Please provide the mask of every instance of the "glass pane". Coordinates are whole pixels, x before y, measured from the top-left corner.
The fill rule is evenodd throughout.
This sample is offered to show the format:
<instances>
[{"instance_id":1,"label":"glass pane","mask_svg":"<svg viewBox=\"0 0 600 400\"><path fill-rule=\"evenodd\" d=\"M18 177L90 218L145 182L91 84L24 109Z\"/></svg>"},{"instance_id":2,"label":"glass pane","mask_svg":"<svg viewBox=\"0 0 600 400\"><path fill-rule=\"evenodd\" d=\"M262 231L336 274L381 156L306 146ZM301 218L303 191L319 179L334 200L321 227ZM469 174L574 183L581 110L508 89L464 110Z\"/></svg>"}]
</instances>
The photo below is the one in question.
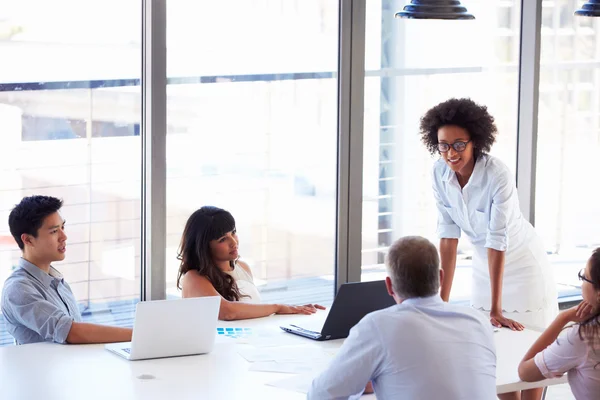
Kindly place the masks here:
<instances>
[{"instance_id":1,"label":"glass pane","mask_svg":"<svg viewBox=\"0 0 600 400\"><path fill-rule=\"evenodd\" d=\"M572 0L556 0L556 4L555 9L559 13L558 17L559 23L560 28L565 29L573 29L574 25L573 19L573 13L576 9L575 7L577 6L576 2Z\"/></svg>"},{"instance_id":2,"label":"glass pane","mask_svg":"<svg viewBox=\"0 0 600 400\"><path fill-rule=\"evenodd\" d=\"M462 2L477 16L475 21L402 20L392 18L401 5L399 1L367 1L367 21L364 144L362 280L380 279L385 276L384 257L388 247L394 240L402 236L415 234L427 237L437 244L436 231L436 209L431 188L431 172L435 159L430 156L420 141L418 130L420 118L429 108L452 97L470 97L476 102L486 105L496 121L500 133L491 153L497 156L514 171L516 163L516 145L518 74L517 68L519 40L520 1L496 1L492 7L488 0ZM467 239L460 240L458 265L452 292L452 300L467 300L470 294L471 247ZM439 37L444 37L444 46L439 45Z\"/></svg>"},{"instance_id":3,"label":"glass pane","mask_svg":"<svg viewBox=\"0 0 600 400\"><path fill-rule=\"evenodd\" d=\"M194 211L205 205L217 206L231 212L236 221L241 259L249 264L263 301L273 303L332 302L336 217L337 97L338 3L326 0L204 2L175 0L168 3L168 59L167 214L167 291L169 296L180 296L176 281L179 264L177 252L185 223Z\"/></svg>"},{"instance_id":4,"label":"glass pane","mask_svg":"<svg viewBox=\"0 0 600 400\"><path fill-rule=\"evenodd\" d=\"M573 35L569 35L563 36L558 37L557 44L557 48L555 49L555 53L557 56L558 61L562 61L573 60L575 59L575 39Z\"/></svg>"},{"instance_id":5,"label":"glass pane","mask_svg":"<svg viewBox=\"0 0 600 400\"><path fill-rule=\"evenodd\" d=\"M511 29L513 25L513 13L514 11L512 7L508 6L498 7L497 12L497 27L504 29Z\"/></svg>"},{"instance_id":6,"label":"glass pane","mask_svg":"<svg viewBox=\"0 0 600 400\"><path fill-rule=\"evenodd\" d=\"M589 177L600 168L597 155L600 150L600 87L600 49L597 45L600 35L600 19L575 17L571 13L584 3L569 1L570 15L562 8L543 8L544 18L557 18L553 13L560 13L562 30L560 40L542 36L542 52L556 53L556 59L545 59L540 72L540 80L546 83L540 86L536 194L536 230L542 237L555 267L555 277L559 284L559 297L567 298L571 295L579 295L580 283L577 278L577 271L584 266L592 251L600 242L600 210L597 204L600 189Z\"/></svg>"},{"instance_id":7,"label":"glass pane","mask_svg":"<svg viewBox=\"0 0 600 400\"><path fill-rule=\"evenodd\" d=\"M0 122L1 130L0 163L0 236L0 286L9 276L21 254L9 231L7 220L11 209L22 197L35 194L56 196L64 200L63 215L67 221L66 232L68 239L66 259L53 265L65 276L79 302L84 321L132 327L134 307L140 296L140 98L139 74L141 61L140 38L141 8L139 2L58 0L50 2L39 0L0 0L0 53L4 62L0 64ZM0 345L13 344L0 317Z\"/></svg>"},{"instance_id":8,"label":"glass pane","mask_svg":"<svg viewBox=\"0 0 600 400\"><path fill-rule=\"evenodd\" d=\"M547 13L547 9L551 9L555 7L554 1L543 1L542 6L543 4L542 23L542 32L546 32L545 31L546 28L553 29L554 27L554 20L552 11L548 12Z\"/></svg>"}]
</instances>

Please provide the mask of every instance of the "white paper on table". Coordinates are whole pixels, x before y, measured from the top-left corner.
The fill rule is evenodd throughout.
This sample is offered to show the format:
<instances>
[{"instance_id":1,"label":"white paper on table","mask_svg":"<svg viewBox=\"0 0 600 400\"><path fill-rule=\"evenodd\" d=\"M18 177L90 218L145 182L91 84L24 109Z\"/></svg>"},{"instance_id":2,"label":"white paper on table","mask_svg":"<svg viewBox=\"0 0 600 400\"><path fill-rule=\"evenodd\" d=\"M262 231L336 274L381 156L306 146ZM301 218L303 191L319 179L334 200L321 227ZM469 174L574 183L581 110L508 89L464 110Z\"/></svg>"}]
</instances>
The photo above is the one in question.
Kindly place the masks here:
<instances>
[{"instance_id":1,"label":"white paper on table","mask_svg":"<svg viewBox=\"0 0 600 400\"><path fill-rule=\"evenodd\" d=\"M300 336L287 333L282 331L281 334L269 332L267 333L259 333L237 338L232 338L226 337L221 339L221 342L234 342L237 344L248 344L257 347L276 347L296 345L306 345L308 339L304 338Z\"/></svg>"},{"instance_id":2,"label":"white paper on table","mask_svg":"<svg viewBox=\"0 0 600 400\"><path fill-rule=\"evenodd\" d=\"M308 373L315 369L315 363L297 362L286 362L266 361L261 362L256 362L251 365L249 369L250 371L271 372L279 373L298 374Z\"/></svg>"},{"instance_id":3,"label":"white paper on table","mask_svg":"<svg viewBox=\"0 0 600 400\"><path fill-rule=\"evenodd\" d=\"M239 354L249 362L273 361L280 362L313 362L321 360L326 361L331 359L334 354L333 350L327 351L321 348L312 346L279 346L281 347L240 348L237 350Z\"/></svg>"},{"instance_id":4,"label":"white paper on table","mask_svg":"<svg viewBox=\"0 0 600 400\"><path fill-rule=\"evenodd\" d=\"M303 393L308 393L312 381L316 375L312 373L306 373L304 374L294 375L290 377L266 383L267 385L287 390Z\"/></svg>"},{"instance_id":5,"label":"white paper on table","mask_svg":"<svg viewBox=\"0 0 600 400\"><path fill-rule=\"evenodd\" d=\"M264 335L257 335L248 337L244 343L252 345L256 347L276 347L294 345L305 345L308 339L304 338L300 336L287 333L282 331L281 333L272 333Z\"/></svg>"},{"instance_id":6,"label":"white paper on table","mask_svg":"<svg viewBox=\"0 0 600 400\"><path fill-rule=\"evenodd\" d=\"M282 331L274 331L266 329L254 329L250 332L245 331L238 335L237 332L232 332L234 335L218 335L216 341L220 343L249 344L257 347L273 347L295 345L305 345L309 339Z\"/></svg>"}]
</instances>

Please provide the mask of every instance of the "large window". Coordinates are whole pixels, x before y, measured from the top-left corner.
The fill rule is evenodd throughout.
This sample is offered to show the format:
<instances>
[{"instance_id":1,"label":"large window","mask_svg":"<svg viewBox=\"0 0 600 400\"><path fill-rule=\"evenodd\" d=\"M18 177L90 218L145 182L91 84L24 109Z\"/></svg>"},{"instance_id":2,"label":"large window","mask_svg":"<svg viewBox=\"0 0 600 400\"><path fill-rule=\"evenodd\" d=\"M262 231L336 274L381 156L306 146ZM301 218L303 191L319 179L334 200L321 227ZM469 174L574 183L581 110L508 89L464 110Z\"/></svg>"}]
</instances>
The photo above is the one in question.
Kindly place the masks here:
<instances>
[{"instance_id":1,"label":"large window","mask_svg":"<svg viewBox=\"0 0 600 400\"><path fill-rule=\"evenodd\" d=\"M495 117L500 133L492 151L516 173L517 139L532 132L517 132L521 0L464 0L476 21L394 20L393 15L405 5L405 0L367 0L366 6L362 216L362 260L355 262L359 249L336 248L337 218L359 201L361 194L349 189L338 197L338 172L343 182L359 178L349 165L337 165L339 140L344 160L347 141L354 143L355 126L338 134L338 119L348 122L346 90L357 88L352 78L338 90L339 36L353 51L361 47L360 24L343 24L344 32L339 32L340 1L320 0L199 2L188 0L167 1L167 49L156 46L148 57L155 61L167 57L167 100L165 110L152 110L166 119L166 181L142 182L141 1L0 0L0 221L6 221L11 208L25 195L46 194L64 198L68 240L67 260L56 265L72 286L86 321L131 326L135 304L140 299L141 249L141 192L151 182L154 217L166 212L166 230L148 230L159 240L166 239L166 264L153 260L152 271L166 277L167 297L182 295L176 287L178 246L186 219L203 204L224 207L236 217L241 257L250 264L264 301L282 303L331 302L336 268L344 269L354 280L360 267L363 281L384 278L384 255L397 237L412 234L423 235L435 241L436 217L430 175L434 160L419 141L419 118L433 105L452 97L469 97L486 106ZM592 177L600 168L596 155L600 149L600 19L573 17L580 0L543 1L535 226L545 242L563 297L580 293L575 273L600 241L600 213L595 203L600 193ZM466 238L459 244L459 259L451 298L458 302L470 296L471 248ZM12 271L20 254L5 222L0 225L0 285ZM12 343L0 315L0 345ZM352 7L341 14L362 18L360 7ZM358 231L352 220L342 238ZM151 130L156 136L165 134L157 124ZM336 250L343 256L336 266ZM157 156L164 148L151 147ZM363 74L353 68L350 77ZM148 24L146 34L156 28ZM166 192L166 209L161 207Z\"/></svg>"},{"instance_id":2,"label":"large window","mask_svg":"<svg viewBox=\"0 0 600 400\"><path fill-rule=\"evenodd\" d=\"M536 208L536 228L543 238L555 268L557 281L561 284L561 291L563 296L580 294L577 271L583 268L593 249L600 245L600 209L597 202L600 197L600 187L595 176L600 169L598 154L600 150L600 18L574 17L573 12L583 2L571 0L543 1L543 17L541 35L541 58L537 163Z\"/></svg>"},{"instance_id":3,"label":"large window","mask_svg":"<svg viewBox=\"0 0 600 400\"><path fill-rule=\"evenodd\" d=\"M178 267L177 250L185 222L192 212L204 205L214 205L229 210L236 220L241 258L248 262L264 302L330 302L333 296L336 213L337 103L338 22L338 2L325 0L203 2L176 0L168 2L168 85L167 126L167 295L181 296L175 285Z\"/></svg>"},{"instance_id":4,"label":"large window","mask_svg":"<svg viewBox=\"0 0 600 400\"><path fill-rule=\"evenodd\" d=\"M431 169L436 158L429 156L418 135L419 119L429 108L452 97L468 97L486 106L495 118L500 132L492 152L514 170L516 166L518 68L520 1L462 1L478 19L471 21L394 20L394 13L403 7L403 1L367 1L363 202L363 231L362 280L380 279L386 274L383 262L388 246L397 238L406 235L424 235L436 243L436 211L431 188ZM466 300L470 294L470 247L468 239L461 239L459 246L459 258L452 293L452 300Z\"/></svg>"},{"instance_id":5,"label":"large window","mask_svg":"<svg viewBox=\"0 0 600 400\"><path fill-rule=\"evenodd\" d=\"M64 274L79 302L85 321L124 326L132 326L134 303L140 297L140 89L139 85L141 56L140 48L141 2L53 0L0 0L0 141L0 287L11 273L21 253L11 236L7 224L9 211L22 197L34 194L51 195L64 199L63 215L66 219L67 253L65 261L54 266ZM0 345L13 343L0 316Z\"/></svg>"}]
</instances>

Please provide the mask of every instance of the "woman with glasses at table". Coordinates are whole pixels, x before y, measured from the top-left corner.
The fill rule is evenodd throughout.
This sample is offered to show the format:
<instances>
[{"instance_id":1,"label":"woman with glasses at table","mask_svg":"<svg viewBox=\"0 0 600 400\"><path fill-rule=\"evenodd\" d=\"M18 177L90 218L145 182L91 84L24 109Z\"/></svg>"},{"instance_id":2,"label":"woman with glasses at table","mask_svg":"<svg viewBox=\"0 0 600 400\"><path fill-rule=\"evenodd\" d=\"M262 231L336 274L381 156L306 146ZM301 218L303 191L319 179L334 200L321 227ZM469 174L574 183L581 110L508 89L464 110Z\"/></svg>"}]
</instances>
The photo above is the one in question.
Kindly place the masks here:
<instances>
[{"instance_id":1,"label":"woman with glasses at table","mask_svg":"<svg viewBox=\"0 0 600 400\"><path fill-rule=\"evenodd\" d=\"M444 277L441 287L441 296L444 301L449 301L456 266L458 242L462 232L473 244L471 306L488 314L492 325L497 327L504 326L514 330L521 330L525 327L542 330L548 326L558 311L556 289L551 268L542 242L530 223L522 216L513 175L499 159L488 154L494 142L497 131L494 120L485 107L470 100L452 98L430 109L420 120L420 130L421 140L432 155L440 155L433 168L433 191L438 212L437 231L440 241L440 256ZM528 392L526 398L541 398L542 391L537 389ZM515 392L501 396L502 399L520 398Z\"/></svg>"},{"instance_id":2,"label":"woman with glasses at table","mask_svg":"<svg viewBox=\"0 0 600 400\"><path fill-rule=\"evenodd\" d=\"M594 400L600 398L600 248L596 248L593 252L584 269L579 272L579 279L583 282L581 287L583 300L579 305L561 312L552 323L531 347L524 357L519 366L519 376L523 381L534 382L549 378L559 377L567 372L569 384L574 395L577 400ZM563 337L557 338L561 332L565 333ZM565 328L569 323L573 324Z\"/></svg>"}]
</instances>

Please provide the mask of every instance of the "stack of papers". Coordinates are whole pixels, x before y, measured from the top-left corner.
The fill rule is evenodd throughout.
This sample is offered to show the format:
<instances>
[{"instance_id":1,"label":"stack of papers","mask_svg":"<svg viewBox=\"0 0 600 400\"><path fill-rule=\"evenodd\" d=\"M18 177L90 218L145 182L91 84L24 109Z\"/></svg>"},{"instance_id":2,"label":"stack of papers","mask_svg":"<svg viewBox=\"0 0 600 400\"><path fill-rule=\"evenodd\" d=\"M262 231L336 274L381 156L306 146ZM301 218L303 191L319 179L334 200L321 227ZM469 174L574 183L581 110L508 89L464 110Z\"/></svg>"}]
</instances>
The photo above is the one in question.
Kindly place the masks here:
<instances>
[{"instance_id":1,"label":"stack of papers","mask_svg":"<svg viewBox=\"0 0 600 400\"><path fill-rule=\"evenodd\" d=\"M286 346L263 348L249 348L239 349L238 353L248 361L252 363L249 369L253 371L283 373L296 375L284 379L280 379L267 383L267 385L303 393L307 393L312 381L329 363L334 356L335 350L328 351L318 347L304 345L300 346Z\"/></svg>"},{"instance_id":2,"label":"stack of papers","mask_svg":"<svg viewBox=\"0 0 600 400\"><path fill-rule=\"evenodd\" d=\"M259 362L271 361L280 362L303 362L310 363L330 361L334 354L334 351L327 351L318 347L307 345L289 346L265 347L249 347L239 348L238 353L250 363Z\"/></svg>"},{"instance_id":3,"label":"stack of papers","mask_svg":"<svg viewBox=\"0 0 600 400\"><path fill-rule=\"evenodd\" d=\"M267 383L267 385L287 390L303 393L308 393L311 384L316 374L304 373L306 374L294 375L287 378L274 381Z\"/></svg>"},{"instance_id":4,"label":"stack of papers","mask_svg":"<svg viewBox=\"0 0 600 400\"><path fill-rule=\"evenodd\" d=\"M242 327L217 327L217 342L224 343L247 344L257 347L275 347L289 345L299 345L306 344L306 339L299 336L288 334L282 331L279 332L271 330Z\"/></svg>"},{"instance_id":5,"label":"stack of papers","mask_svg":"<svg viewBox=\"0 0 600 400\"><path fill-rule=\"evenodd\" d=\"M290 374L299 374L283 380L278 380L268 383L268 385L301 392L306 393L313 379L321 370L325 369L335 354L335 349L327 350L318 347L307 345L302 345L298 346L256 347L242 347L237 350L240 355L249 362L252 363L249 370L253 371Z\"/></svg>"},{"instance_id":6,"label":"stack of papers","mask_svg":"<svg viewBox=\"0 0 600 400\"><path fill-rule=\"evenodd\" d=\"M307 393L313 379L328 365L335 355L337 348L330 349L308 344L304 338L297 336L271 330L265 330L246 328L226 327L228 328L217 328L217 341L235 343L237 353L250 363L249 371L289 374L285 379L280 379L267 383L267 385L302 393Z\"/></svg>"}]
</instances>

